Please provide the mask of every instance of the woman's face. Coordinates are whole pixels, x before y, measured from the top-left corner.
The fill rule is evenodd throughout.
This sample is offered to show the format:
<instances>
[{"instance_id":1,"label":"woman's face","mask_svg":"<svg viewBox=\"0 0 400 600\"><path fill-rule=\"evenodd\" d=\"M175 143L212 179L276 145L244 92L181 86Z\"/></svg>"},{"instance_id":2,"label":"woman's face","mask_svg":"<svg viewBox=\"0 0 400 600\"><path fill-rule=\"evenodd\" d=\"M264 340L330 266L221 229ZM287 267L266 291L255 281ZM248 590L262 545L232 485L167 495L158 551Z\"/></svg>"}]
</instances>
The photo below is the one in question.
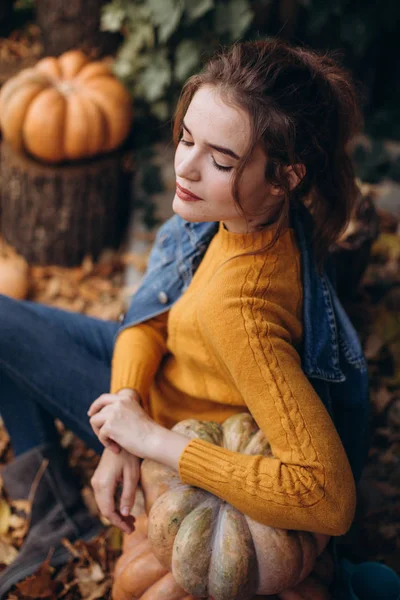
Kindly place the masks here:
<instances>
[{"instance_id":1,"label":"woman's face","mask_svg":"<svg viewBox=\"0 0 400 600\"><path fill-rule=\"evenodd\" d=\"M245 111L227 104L223 100L215 87L203 86L195 93L184 118L182 135L175 154L176 192L173 202L173 211L186 220L196 222L222 221L230 232L241 233L256 230L261 224L266 222L266 215L271 214L271 208L276 208L282 201L278 188L267 183L265 177L266 155L260 146L255 149L241 176L239 188L240 201L249 223L248 229L244 218L239 213L232 194L232 180L240 158L245 152L250 139L250 118ZM193 198L187 192L195 195L198 199Z\"/></svg>"}]
</instances>

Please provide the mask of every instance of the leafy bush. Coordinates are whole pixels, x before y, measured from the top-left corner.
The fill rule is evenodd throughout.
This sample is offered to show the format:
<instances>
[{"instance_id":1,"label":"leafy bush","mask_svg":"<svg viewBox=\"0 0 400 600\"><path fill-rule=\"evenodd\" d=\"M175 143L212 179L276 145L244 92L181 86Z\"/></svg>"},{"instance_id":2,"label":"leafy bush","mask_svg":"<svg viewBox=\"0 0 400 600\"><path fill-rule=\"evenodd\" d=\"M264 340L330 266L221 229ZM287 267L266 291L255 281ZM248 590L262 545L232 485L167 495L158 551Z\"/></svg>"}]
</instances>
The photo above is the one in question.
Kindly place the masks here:
<instances>
[{"instance_id":1,"label":"leafy bush","mask_svg":"<svg viewBox=\"0 0 400 600\"><path fill-rule=\"evenodd\" d=\"M160 124L168 122L172 115L182 83L193 73L199 70L205 59L222 44L228 44L240 39L253 39L278 36L297 44L303 44L321 50L340 50L342 64L352 71L359 86L360 98L365 119L365 132L371 139L354 146L353 157L358 175L365 181L375 182L386 176L400 181L399 158L389 154L379 138L400 139L400 63L397 59L397 24L400 19L400 3L384 0L380 4L373 0L364 0L362 6L352 0L336 0L329 2L322 0L113 0L102 8L102 29L121 32L124 38L115 62L115 73L125 83L135 99L135 146L140 147L160 138Z\"/></svg>"},{"instance_id":2,"label":"leafy bush","mask_svg":"<svg viewBox=\"0 0 400 600\"><path fill-rule=\"evenodd\" d=\"M113 0L103 8L102 29L122 32L124 40L117 57L115 72L124 81L135 97L137 116L150 113L163 122L171 116L178 92L185 79L199 68L205 58L221 44L227 44L239 39L272 36L279 36L295 43L302 43L318 49L338 49L342 52L344 65L351 69L360 85L367 132L374 136L385 136L400 139L400 61L396 60L398 40L397 25L400 19L400 3L387 0L378 3L374 0L365 0L361 5L353 0L336 0L329 2L322 0Z\"/></svg>"},{"instance_id":3,"label":"leafy bush","mask_svg":"<svg viewBox=\"0 0 400 600\"><path fill-rule=\"evenodd\" d=\"M176 100L176 95L184 81L200 67L203 58L214 51L218 45L232 42L240 38L248 31L254 16L249 0L114 0L103 8L101 29L112 31L122 31L125 37L125 41L119 51L115 65L115 73L128 86L139 105L139 113L149 106L151 113L161 120L165 120L170 116L172 108Z\"/></svg>"}]
</instances>

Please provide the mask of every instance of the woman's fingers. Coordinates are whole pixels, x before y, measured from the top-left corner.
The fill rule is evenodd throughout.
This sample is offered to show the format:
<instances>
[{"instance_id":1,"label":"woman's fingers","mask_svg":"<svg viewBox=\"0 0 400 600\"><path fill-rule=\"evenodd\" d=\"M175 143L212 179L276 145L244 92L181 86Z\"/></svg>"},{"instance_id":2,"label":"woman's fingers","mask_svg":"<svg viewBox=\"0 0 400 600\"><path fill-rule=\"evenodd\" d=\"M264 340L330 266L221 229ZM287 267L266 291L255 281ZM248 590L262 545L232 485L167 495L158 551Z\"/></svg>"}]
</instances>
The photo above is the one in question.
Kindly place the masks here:
<instances>
[{"instance_id":1,"label":"woman's fingers","mask_svg":"<svg viewBox=\"0 0 400 600\"><path fill-rule=\"evenodd\" d=\"M98 415L100 414L96 414L90 418L90 424L96 436L99 437L99 433L101 428L104 423L104 416Z\"/></svg>"},{"instance_id":2,"label":"woman's fingers","mask_svg":"<svg viewBox=\"0 0 400 600\"><path fill-rule=\"evenodd\" d=\"M138 481L138 474L132 472L130 465L125 465L124 470L123 485L121 497L120 502L120 513L125 517L129 516L133 507L135 499Z\"/></svg>"},{"instance_id":3,"label":"woman's fingers","mask_svg":"<svg viewBox=\"0 0 400 600\"><path fill-rule=\"evenodd\" d=\"M116 503L114 498L115 486L112 485L108 486L103 486L99 489L96 485L92 483L97 504L102 515L112 524L128 534L132 532L134 528L134 519L130 519L128 520L119 513L116 508Z\"/></svg>"},{"instance_id":4,"label":"woman's fingers","mask_svg":"<svg viewBox=\"0 0 400 600\"><path fill-rule=\"evenodd\" d=\"M103 445L109 449L116 454L120 453L121 448L119 444L106 435L104 428L104 424L106 419L104 414L99 414L99 413L90 418L90 423L95 434Z\"/></svg>"},{"instance_id":5,"label":"woman's fingers","mask_svg":"<svg viewBox=\"0 0 400 600\"><path fill-rule=\"evenodd\" d=\"M121 448L119 444L113 440L109 438L108 437L108 442L106 447L110 449L114 454L118 454L121 452Z\"/></svg>"},{"instance_id":6,"label":"woman's fingers","mask_svg":"<svg viewBox=\"0 0 400 600\"><path fill-rule=\"evenodd\" d=\"M103 394L93 402L89 408L87 415L91 417L100 411L106 405L114 403L116 400L116 396L112 394Z\"/></svg>"},{"instance_id":7,"label":"woman's fingers","mask_svg":"<svg viewBox=\"0 0 400 600\"><path fill-rule=\"evenodd\" d=\"M111 442L112 442L115 444L116 442L110 438L109 437L105 432L104 427L100 429L98 436L99 441L106 447L108 448L109 447Z\"/></svg>"}]
</instances>

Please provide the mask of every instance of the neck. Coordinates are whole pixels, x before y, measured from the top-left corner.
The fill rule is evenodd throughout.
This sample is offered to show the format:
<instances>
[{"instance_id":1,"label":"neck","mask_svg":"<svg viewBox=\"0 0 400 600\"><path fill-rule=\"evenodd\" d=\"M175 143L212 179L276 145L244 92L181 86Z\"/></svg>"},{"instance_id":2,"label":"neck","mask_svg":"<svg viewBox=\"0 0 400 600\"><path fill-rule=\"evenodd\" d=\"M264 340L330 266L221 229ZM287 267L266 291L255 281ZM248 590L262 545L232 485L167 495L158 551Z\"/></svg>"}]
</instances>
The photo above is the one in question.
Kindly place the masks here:
<instances>
[{"instance_id":1,"label":"neck","mask_svg":"<svg viewBox=\"0 0 400 600\"><path fill-rule=\"evenodd\" d=\"M264 215L262 220L249 217L248 216L247 223L245 219L240 223L227 222L223 221L223 225L226 230L232 233L237 233L241 234L250 233L255 233L277 227L281 214L282 207L280 210L275 209L273 213L267 217ZM290 228L290 217L288 213L284 215L284 216L281 222L282 228Z\"/></svg>"}]
</instances>

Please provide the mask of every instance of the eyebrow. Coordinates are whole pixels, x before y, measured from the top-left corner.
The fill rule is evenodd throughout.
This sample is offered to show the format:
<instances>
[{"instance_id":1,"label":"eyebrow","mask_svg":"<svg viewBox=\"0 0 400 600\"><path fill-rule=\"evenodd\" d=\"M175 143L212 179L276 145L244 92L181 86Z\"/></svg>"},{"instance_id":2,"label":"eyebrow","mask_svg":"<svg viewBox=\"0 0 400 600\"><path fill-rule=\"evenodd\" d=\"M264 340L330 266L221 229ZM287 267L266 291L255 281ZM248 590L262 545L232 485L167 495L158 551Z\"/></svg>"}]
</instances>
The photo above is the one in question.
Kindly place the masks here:
<instances>
[{"instance_id":1,"label":"eyebrow","mask_svg":"<svg viewBox=\"0 0 400 600\"><path fill-rule=\"evenodd\" d=\"M206 146L215 150L221 153L229 156L237 160L240 160L240 157L232 150L228 148L223 147L206 142L205 144ZM192 136L191 132L183 121L182 122L182 127L186 130L188 134Z\"/></svg>"}]
</instances>

